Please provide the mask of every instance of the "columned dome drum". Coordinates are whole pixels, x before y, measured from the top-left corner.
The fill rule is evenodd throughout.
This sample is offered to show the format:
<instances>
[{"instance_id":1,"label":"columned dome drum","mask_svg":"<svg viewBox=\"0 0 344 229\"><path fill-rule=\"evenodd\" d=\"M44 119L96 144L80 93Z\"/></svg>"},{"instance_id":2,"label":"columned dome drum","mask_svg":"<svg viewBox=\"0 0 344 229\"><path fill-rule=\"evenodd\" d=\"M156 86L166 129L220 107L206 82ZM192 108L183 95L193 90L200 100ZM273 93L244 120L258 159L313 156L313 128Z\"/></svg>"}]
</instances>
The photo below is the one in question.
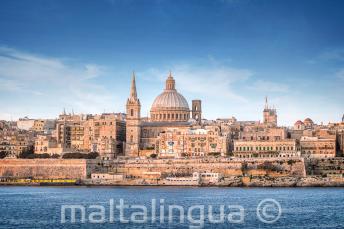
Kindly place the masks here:
<instances>
[{"instance_id":1,"label":"columned dome drum","mask_svg":"<svg viewBox=\"0 0 344 229\"><path fill-rule=\"evenodd\" d=\"M183 95L177 92L175 88L175 81L170 73L166 81L166 88L154 101L150 112L152 121L182 122L188 121L190 117L190 110L187 102Z\"/></svg>"}]
</instances>

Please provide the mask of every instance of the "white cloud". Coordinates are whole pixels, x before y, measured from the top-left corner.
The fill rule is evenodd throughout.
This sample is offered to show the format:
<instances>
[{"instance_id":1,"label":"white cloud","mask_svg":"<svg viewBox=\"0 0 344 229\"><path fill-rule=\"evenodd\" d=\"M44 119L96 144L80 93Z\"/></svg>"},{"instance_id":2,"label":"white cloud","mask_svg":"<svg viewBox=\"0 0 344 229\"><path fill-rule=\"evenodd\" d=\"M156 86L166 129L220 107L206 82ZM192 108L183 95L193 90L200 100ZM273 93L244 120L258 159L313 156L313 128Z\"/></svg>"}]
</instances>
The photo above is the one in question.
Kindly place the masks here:
<instances>
[{"instance_id":1,"label":"white cloud","mask_svg":"<svg viewBox=\"0 0 344 229\"><path fill-rule=\"evenodd\" d=\"M104 108L109 110L109 105L113 104L115 100L113 93L109 92L102 86L90 80L94 78L104 75L105 68L96 64L82 63L70 63L61 59L40 56L4 47L0 47L0 93L10 93L15 103L18 96L26 97L27 103L40 101L42 106L48 107L53 102L57 109L62 110L63 105L79 112L92 112L97 113L102 112ZM11 109L9 106L5 109ZM13 106L17 105L14 103ZM35 97L40 96L40 98Z\"/></svg>"},{"instance_id":2,"label":"white cloud","mask_svg":"<svg viewBox=\"0 0 344 229\"><path fill-rule=\"evenodd\" d=\"M262 92L288 92L289 90L289 89L288 85L283 84L269 81L262 80L258 80L254 82L253 85L252 85L248 87L249 89L256 90Z\"/></svg>"},{"instance_id":3,"label":"white cloud","mask_svg":"<svg viewBox=\"0 0 344 229\"><path fill-rule=\"evenodd\" d=\"M246 102L247 100L241 95L237 94L233 88L235 83L245 81L250 78L253 74L250 70L226 67L217 65L199 66L195 66L187 64L178 64L180 65L175 65L171 68L173 76L176 80L178 90L196 95L201 95L208 98L222 98L234 100L240 102ZM157 79L162 82L165 81L170 69L166 68L152 68L141 74L144 76L151 76L154 78L145 78L150 81Z\"/></svg>"}]
</instances>

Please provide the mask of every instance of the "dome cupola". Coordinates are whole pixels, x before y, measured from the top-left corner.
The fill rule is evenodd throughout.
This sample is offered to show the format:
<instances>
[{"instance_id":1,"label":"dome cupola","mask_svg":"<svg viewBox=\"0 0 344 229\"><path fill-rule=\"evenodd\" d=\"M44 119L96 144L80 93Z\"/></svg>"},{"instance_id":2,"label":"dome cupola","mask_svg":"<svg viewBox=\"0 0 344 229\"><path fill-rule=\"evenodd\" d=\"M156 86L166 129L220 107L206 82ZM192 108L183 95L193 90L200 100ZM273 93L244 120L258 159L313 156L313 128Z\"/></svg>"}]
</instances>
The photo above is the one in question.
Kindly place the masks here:
<instances>
[{"instance_id":1,"label":"dome cupola","mask_svg":"<svg viewBox=\"0 0 344 229\"><path fill-rule=\"evenodd\" d=\"M154 101L150 111L151 115L151 121L165 121L170 122L177 121L187 121L190 117L190 110L187 101L184 96L177 92L175 88L175 81L170 71L170 74L166 80L166 84L165 89Z\"/></svg>"}]
</instances>

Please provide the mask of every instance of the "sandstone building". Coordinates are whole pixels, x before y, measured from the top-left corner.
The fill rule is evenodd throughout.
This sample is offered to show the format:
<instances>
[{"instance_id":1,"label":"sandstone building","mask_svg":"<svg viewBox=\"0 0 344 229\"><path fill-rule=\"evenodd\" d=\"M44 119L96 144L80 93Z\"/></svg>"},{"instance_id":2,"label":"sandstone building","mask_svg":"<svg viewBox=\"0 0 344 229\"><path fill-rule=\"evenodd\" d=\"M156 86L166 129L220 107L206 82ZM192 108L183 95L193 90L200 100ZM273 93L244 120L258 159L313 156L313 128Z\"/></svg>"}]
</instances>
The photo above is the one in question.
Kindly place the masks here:
<instances>
[{"instance_id":1,"label":"sandstone building","mask_svg":"<svg viewBox=\"0 0 344 229\"><path fill-rule=\"evenodd\" d=\"M160 158L172 158L195 157L220 156L226 156L228 149L228 145L227 138L223 136L218 128L207 127L206 129L187 129L183 130L179 129L172 129L160 134L157 140L157 144L156 151Z\"/></svg>"},{"instance_id":2,"label":"sandstone building","mask_svg":"<svg viewBox=\"0 0 344 229\"><path fill-rule=\"evenodd\" d=\"M306 158L326 158L335 157L336 155L336 140L334 139L323 139L316 137L302 137L300 140L300 145L302 156Z\"/></svg>"},{"instance_id":3,"label":"sandstone building","mask_svg":"<svg viewBox=\"0 0 344 229\"><path fill-rule=\"evenodd\" d=\"M235 140L234 145L233 156L241 158L246 158L269 157L296 157L301 156L297 149L296 140L290 139L286 139L282 140L274 141L260 140L256 141L246 140Z\"/></svg>"}]
</instances>

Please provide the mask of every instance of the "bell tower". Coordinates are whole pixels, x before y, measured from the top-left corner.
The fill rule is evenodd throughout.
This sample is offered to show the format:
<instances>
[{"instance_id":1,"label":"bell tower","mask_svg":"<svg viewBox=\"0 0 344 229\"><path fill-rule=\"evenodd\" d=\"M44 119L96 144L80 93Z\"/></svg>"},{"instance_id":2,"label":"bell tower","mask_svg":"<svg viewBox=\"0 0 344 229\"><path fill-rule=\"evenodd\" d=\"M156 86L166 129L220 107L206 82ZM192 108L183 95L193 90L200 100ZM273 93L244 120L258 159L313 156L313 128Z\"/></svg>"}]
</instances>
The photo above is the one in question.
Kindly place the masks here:
<instances>
[{"instance_id":1,"label":"bell tower","mask_svg":"<svg viewBox=\"0 0 344 229\"><path fill-rule=\"evenodd\" d=\"M263 112L263 123L267 125L272 127L276 127L277 125L277 112L275 108L273 107L274 108L269 107L268 100L267 96L265 99L265 106Z\"/></svg>"},{"instance_id":2,"label":"bell tower","mask_svg":"<svg viewBox=\"0 0 344 229\"><path fill-rule=\"evenodd\" d=\"M126 114L127 112L126 121L126 145L125 154L126 156L135 157L139 156L140 143L141 131L141 116L140 118L141 105L139 100L137 96L135 76L135 73L133 73L131 84L130 93L129 97L126 104Z\"/></svg>"},{"instance_id":3,"label":"bell tower","mask_svg":"<svg viewBox=\"0 0 344 229\"><path fill-rule=\"evenodd\" d=\"M201 104L201 100L192 100L192 119L196 120L197 124L200 125L201 125L201 124L202 116L201 118L202 111Z\"/></svg>"}]
</instances>

